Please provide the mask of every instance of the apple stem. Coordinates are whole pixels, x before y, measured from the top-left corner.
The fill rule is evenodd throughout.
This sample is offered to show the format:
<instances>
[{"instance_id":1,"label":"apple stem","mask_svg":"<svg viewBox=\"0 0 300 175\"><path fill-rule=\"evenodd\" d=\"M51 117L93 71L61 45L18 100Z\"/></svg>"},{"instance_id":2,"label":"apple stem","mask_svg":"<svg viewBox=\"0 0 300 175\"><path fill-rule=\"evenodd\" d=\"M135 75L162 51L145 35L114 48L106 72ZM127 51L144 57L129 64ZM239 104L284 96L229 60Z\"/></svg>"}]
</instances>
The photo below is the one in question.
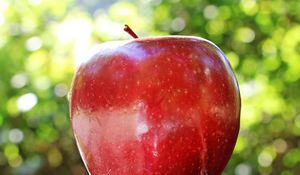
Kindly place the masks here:
<instances>
[{"instance_id":1,"label":"apple stem","mask_svg":"<svg viewBox=\"0 0 300 175\"><path fill-rule=\"evenodd\" d=\"M134 38L138 38L138 36L134 33L136 32L132 32L134 31L126 24L125 23L124 31L125 31Z\"/></svg>"}]
</instances>

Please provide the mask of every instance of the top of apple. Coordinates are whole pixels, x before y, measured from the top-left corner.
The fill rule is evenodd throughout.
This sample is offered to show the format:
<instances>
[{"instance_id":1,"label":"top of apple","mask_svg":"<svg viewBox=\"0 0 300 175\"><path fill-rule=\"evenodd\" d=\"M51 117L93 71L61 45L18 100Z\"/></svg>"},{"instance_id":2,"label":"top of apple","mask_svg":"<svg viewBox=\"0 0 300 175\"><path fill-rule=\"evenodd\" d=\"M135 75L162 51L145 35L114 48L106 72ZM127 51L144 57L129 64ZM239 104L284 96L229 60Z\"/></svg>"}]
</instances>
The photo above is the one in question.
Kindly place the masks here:
<instances>
[{"instance_id":1,"label":"top of apple","mask_svg":"<svg viewBox=\"0 0 300 175\"><path fill-rule=\"evenodd\" d=\"M163 36L156 36L139 38L139 36L128 26L130 25L125 24L124 28L123 30L129 34L129 35L133 37L134 40L151 40L163 38L188 38L193 39L193 38L197 40L206 40L200 37L191 36L179 35Z\"/></svg>"},{"instance_id":2,"label":"top of apple","mask_svg":"<svg viewBox=\"0 0 300 175\"><path fill-rule=\"evenodd\" d=\"M129 41L150 41L148 42L155 40L173 39L187 39L191 41L193 40L196 41L204 41L217 47L218 48L214 43L204 38L193 36L182 35L178 35L160 36L155 36L139 38L137 34L128 26L130 25L125 24L124 29L124 31L128 33L129 35L133 37L133 39Z\"/></svg>"},{"instance_id":3,"label":"top of apple","mask_svg":"<svg viewBox=\"0 0 300 175\"><path fill-rule=\"evenodd\" d=\"M151 46L157 53L157 49L161 47L161 43L169 43L163 46L170 47L181 47L177 44L186 42L189 43L201 43L210 47L210 48L214 48L219 51L220 54L224 55L220 48L210 41L206 39L200 37L194 36L179 35L159 36L154 36L139 38L137 34L127 25L125 25L124 29L127 33L133 37L133 39L118 41L111 41L103 43L96 45L90 50L85 59L81 60L80 64L84 64L88 62L93 58L111 55L118 53L122 53L132 58L136 58L136 60L142 59L141 55L145 55L144 50L146 45ZM228 60L223 60L226 62ZM155 46L155 48L152 47Z\"/></svg>"}]
</instances>

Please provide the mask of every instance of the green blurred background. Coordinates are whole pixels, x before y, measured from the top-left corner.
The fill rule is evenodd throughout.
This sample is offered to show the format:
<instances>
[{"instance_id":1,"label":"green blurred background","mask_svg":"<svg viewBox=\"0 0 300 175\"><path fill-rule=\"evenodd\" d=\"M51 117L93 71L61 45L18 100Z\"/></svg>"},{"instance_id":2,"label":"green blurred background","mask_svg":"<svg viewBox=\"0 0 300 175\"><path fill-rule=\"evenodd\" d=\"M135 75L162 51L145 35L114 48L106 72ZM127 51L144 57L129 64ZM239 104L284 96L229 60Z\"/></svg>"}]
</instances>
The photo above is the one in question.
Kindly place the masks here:
<instances>
[{"instance_id":1,"label":"green blurred background","mask_svg":"<svg viewBox=\"0 0 300 175\"><path fill-rule=\"evenodd\" d=\"M300 10L300 2L296 0L222 0L137 0L133 1L101 0L1 0L0 5L0 175L82 175L86 173L73 139L68 113L68 93L74 70L89 48L94 44L106 41L131 38L122 30L124 22L128 24L141 36L171 35L191 35L204 37L216 43L226 54L237 76L240 86L242 98L241 127L239 138L232 157L223 175L235 175L270 174L287 175L300 174Z\"/></svg>"}]
</instances>

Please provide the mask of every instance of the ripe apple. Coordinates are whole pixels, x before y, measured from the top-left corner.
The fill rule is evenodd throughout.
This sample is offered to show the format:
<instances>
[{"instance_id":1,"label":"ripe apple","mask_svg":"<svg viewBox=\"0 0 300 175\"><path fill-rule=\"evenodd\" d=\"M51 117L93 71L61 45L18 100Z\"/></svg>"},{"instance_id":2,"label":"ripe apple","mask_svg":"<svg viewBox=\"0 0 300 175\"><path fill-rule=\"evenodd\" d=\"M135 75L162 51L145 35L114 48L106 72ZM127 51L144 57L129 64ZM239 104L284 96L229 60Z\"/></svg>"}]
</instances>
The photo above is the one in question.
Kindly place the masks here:
<instances>
[{"instance_id":1,"label":"ripe apple","mask_svg":"<svg viewBox=\"0 0 300 175\"><path fill-rule=\"evenodd\" d=\"M109 174L116 175L220 175L225 167L232 153L237 137L239 129L240 105L240 96L237 82L232 70L226 58L220 49L211 42L201 38L186 36L167 36L163 37L138 38L131 40L110 42L101 44L94 54L90 56L88 60L80 65L74 77L70 98L70 112L72 127L77 144L84 162L90 174L95 175Z\"/></svg>"}]
</instances>

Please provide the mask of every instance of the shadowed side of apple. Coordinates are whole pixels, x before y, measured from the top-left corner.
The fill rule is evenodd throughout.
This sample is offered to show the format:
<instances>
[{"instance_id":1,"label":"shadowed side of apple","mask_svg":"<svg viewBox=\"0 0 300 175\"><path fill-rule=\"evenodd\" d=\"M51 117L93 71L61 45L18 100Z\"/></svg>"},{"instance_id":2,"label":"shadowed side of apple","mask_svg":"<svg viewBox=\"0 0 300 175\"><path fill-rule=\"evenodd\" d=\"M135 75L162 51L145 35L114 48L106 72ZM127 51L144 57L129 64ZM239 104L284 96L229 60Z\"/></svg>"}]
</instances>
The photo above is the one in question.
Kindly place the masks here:
<instances>
[{"instance_id":1,"label":"shadowed side of apple","mask_svg":"<svg viewBox=\"0 0 300 175\"><path fill-rule=\"evenodd\" d=\"M79 67L74 78L71 94L71 102L70 106L73 131L82 157L90 174L95 175L105 174L122 175L220 175L225 167L232 153L237 137L239 129L240 99L237 82L228 62L222 52L213 44L205 40L196 37L175 36L171 37L156 37L109 43L102 45L94 55Z\"/></svg>"}]
</instances>

